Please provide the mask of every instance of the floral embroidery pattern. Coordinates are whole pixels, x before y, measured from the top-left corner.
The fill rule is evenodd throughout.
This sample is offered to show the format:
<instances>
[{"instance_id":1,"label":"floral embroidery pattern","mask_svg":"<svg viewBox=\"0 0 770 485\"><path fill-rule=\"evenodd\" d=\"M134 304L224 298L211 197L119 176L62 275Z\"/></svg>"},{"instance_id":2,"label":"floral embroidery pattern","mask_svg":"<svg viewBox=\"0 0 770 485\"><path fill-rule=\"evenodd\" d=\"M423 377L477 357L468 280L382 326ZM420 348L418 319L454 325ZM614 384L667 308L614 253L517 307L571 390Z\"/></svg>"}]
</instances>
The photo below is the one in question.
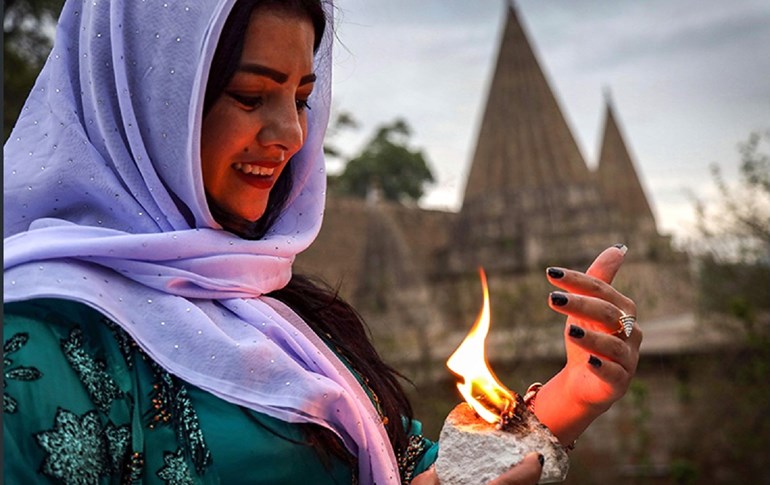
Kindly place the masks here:
<instances>
[{"instance_id":1,"label":"floral embroidery pattern","mask_svg":"<svg viewBox=\"0 0 770 485\"><path fill-rule=\"evenodd\" d=\"M14 362L8 357L23 347L27 342L29 337L27 333L17 333L12 336L4 343L3 352L4 379L3 384L4 390L6 386L6 380L29 381L40 379L43 375L39 370L33 367L18 366L13 368L10 367ZM18 410L18 403L14 398L4 392L3 399L3 412L11 414Z\"/></svg>"},{"instance_id":2,"label":"floral embroidery pattern","mask_svg":"<svg viewBox=\"0 0 770 485\"><path fill-rule=\"evenodd\" d=\"M104 429L104 433L108 449L107 451L110 462L110 470L114 472L120 470L128 453L131 436L128 425L124 425L117 427L109 422Z\"/></svg>"},{"instance_id":3,"label":"floral embroidery pattern","mask_svg":"<svg viewBox=\"0 0 770 485\"><path fill-rule=\"evenodd\" d=\"M157 471L157 476L165 481L166 485L194 485L185 459L183 450L179 449L175 453L166 451L164 454L164 465L161 469Z\"/></svg>"},{"instance_id":4,"label":"floral embroidery pattern","mask_svg":"<svg viewBox=\"0 0 770 485\"><path fill-rule=\"evenodd\" d=\"M44 474L61 480L66 484L89 484L97 482L100 476L109 474L120 469L120 465L124 460L130 435L127 424L116 428L111 422L103 427L95 410L88 411L81 416L58 407L54 422L54 429L37 433L35 437L38 443L48 454L41 468Z\"/></svg>"},{"instance_id":5,"label":"floral embroidery pattern","mask_svg":"<svg viewBox=\"0 0 770 485\"><path fill-rule=\"evenodd\" d=\"M108 412L112 401L124 395L115 382L105 370L106 366L104 362L96 360L83 350L83 331L77 327L72 329L67 339L62 340L62 348L65 356L83 384L92 400L99 410L103 412Z\"/></svg>"},{"instance_id":6,"label":"floral embroidery pattern","mask_svg":"<svg viewBox=\"0 0 770 485\"><path fill-rule=\"evenodd\" d=\"M191 454L196 471L200 475L204 474L205 468L211 463L211 454L205 442L198 418L191 401L187 390L183 383L169 374L153 362L149 362L159 381L153 385L152 407L149 413L151 417L148 427L153 430L155 426L173 424L178 441L184 444Z\"/></svg>"},{"instance_id":7,"label":"floral embroidery pattern","mask_svg":"<svg viewBox=\"0 0 770 485\"><path fill-rule=\"evenodd\" d=\"M141 351L138 345L126 332L122 330L120 326L109 319L103 317L102 322L109 327L112 331L119 349L124 358L129 369L133 368L134 362L134 351Z\"/></svg>"},{"instance_id":8,"label":"floral embroidery pattern","mask_svg":"<svg viewBox=\"0 0 770 485\"><path fill-rule=\"evenodd\" d=\"M189 452L195 467L195 471L200 475L204 474L205 469L211 462L211 454L205 442L198 418L186 387L183 382L175 378L147 356L131 337L117 324L105 318L104 322L112 329L119 348L129 367L133 367L136 354L149 366L155 378L151 395L152 406L145 414L148 420L147 426L151 429L164 425L173 426L177 438L183 446L182 450Z\"/></svg>"}]
</instances>

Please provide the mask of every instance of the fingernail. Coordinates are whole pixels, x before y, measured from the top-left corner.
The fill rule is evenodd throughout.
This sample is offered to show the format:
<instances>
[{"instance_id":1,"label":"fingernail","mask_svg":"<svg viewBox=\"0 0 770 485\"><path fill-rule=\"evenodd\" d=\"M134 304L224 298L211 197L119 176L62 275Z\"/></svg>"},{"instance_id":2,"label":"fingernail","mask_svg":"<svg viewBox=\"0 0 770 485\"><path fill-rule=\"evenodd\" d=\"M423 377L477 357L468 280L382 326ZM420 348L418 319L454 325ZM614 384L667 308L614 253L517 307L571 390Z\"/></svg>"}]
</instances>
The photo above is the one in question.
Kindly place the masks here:
<instances>
[{"instance_id":1,"label":"fingernail","mask_svg":"<svg viewBox=\"0 0 770 485\"><path fill-rule=\"evenodd\" d=\"M553 305L558 306L563 306L567 304L568 300L568 299L566 295L560 292L553 292L550 294L550 298Z\"/></svg>"},{"instance_id":2,"label":"fingernail","mask_svg":"<svg viewBox=\"0 0 770 485\"><path fill-rule=\"evenodd\" d=\"M592 355L589 358L588 363L594 367L599 369L602 365L602 361L596 357Z\"/></svg>"},{"instance_id":3,"label":"fingernail","mask_svg":"<svg viewBox=\"0 0 770 485\"><path fill-rule=\"evenodd\" d=\"M585 332L582 328L575 325L570 325L568 333L570 337L577 338L582 338L585 336Z\"/></svg>"},{"instance_id":4,"label":"fingernail","mask_svg":"<svg viewBox=\"0 0 770 485\"><path fill-rule=\"evenodd\" d=\"M624 256L628 250L627 246L621 243L617 243L619 244L615 244L614 247L618 248L622 253Z\"/></svg>"},{"instance_id":5,"label":"fingernail","mask_svg":"<svg viewBox=\"0 0 770 485\"><path fill-rule=\"evenodd\" d=\"M544 466L545 458L543 454L539 453L538 454L538 460L542 468Z\"/></svg>"},{"instance_id":6,"label":"fingernail","mask_svg":"<svg viewBox=\"0 0 770 485\"><path fill-rule=\"evenodd\" d=\"M564 276L564 272L558 268L550 267L548 268L547 269L547 273L551 278L558 279L563 277Z\"/></svg>"}]
</instances>

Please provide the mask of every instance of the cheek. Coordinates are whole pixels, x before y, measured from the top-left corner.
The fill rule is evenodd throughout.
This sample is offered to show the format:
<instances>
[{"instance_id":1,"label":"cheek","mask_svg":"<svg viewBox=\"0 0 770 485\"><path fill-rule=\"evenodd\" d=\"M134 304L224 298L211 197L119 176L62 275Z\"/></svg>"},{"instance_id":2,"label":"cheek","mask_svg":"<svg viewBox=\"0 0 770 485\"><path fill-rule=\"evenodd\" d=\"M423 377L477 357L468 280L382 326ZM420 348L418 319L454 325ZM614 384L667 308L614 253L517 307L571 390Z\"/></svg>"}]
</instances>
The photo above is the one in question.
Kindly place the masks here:
<instances>
[{"instance_id":1,"label":"cheek","mask_svg":"<svg viewBox=\"0 0 770 485\"><path fill-rule=\"evenodd\" d=\"M204 122L202 127L201 146L200 154L201 158L201 167L204 186L207 192L213 188L212 185L214 181L216 162L219 157L219 149L221 145L218 141L220 137L216 125Z\"/></svg>"},{"instance_id":2,"label":"cheek","mask_svg":"<svg viewBox=\"0 0 770 485\"><path fill-rule=\"evenodd\" d=\"M200 157L204 186L207 190L211 190L218 179L218 174L227 168L233 160L234 155L248 145L249 134L245 127L249 124L240 119L242 115L236 112L234 113L225 106L215 104L211 111L206 117L202 124Z\"/></svg>"}]
</instances>

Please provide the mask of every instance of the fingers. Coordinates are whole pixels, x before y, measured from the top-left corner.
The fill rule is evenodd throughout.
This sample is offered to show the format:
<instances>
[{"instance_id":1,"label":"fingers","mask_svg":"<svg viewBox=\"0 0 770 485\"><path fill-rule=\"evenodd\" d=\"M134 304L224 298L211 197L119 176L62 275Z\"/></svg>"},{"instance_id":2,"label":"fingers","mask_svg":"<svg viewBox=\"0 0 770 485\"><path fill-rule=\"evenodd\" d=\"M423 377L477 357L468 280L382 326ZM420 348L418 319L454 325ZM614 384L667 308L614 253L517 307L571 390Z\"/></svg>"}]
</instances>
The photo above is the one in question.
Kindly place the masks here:
<instances>
[{"instance_id":1,"label":"fingers","mask_svg":"<svg viewBox=\"0 0 770 485\"><path fill-rule=\"evenodd\" d=\"M590 355L587 362L587 368L603 382L607 385L612 399L616 399L624 395L628 387L634 372L626 370L621 364L594 355Z\"/></svg>"},{"instance_id":2,"label":"fingers","mask_svg":"<svg viewBox=\"0 0 770 485\"><path fill-rule=\"evenodd\" d=\"M625 253L627 252L627 247L621 243L606 249L595 259L586 272L589 275L599 279L607 283L611 283L615 276L623 261Z\"/></svg>"},{"instance_id":3,"label":"fingers","mask_svg":"<svg viewBox=\"0 0 770 485\"><path fill-rule=\"evenodd\" d=\"M600 361L598 364L589 358L588 364L596 368L603 367L605 363L617 363L629 377L635 373L639 357L638 349L641 342L641 331L636 328L627 342L606 333L588 330L574 324L567 327L567 338L586 352ZM614 370L610 368L609 377L617 377L620 382L626 376L615 374Z\"/></svg>"},{"instance_id":4,"label":"fingers","mask_svg":"<svg viewBox=\"0 0 770 485\"><path fill-rule=\"evenodd\" d=\"M634 303L630 299L626 306L629 310L625 311L614 304L598 297L580 295L573 293L568 294L557 291L550 293L549 300L549 306L556 311L584 322L589 321L597 325L608 333L613 333L620 328L619 318L625 314L633 314L635 309Z\"/></svg>"},{"instance_id":5,"label":"fingers","mask_svg":"<svg viewBox=\"0 0 770 485\"><path fill-rule=\"evenodd\" d=\"M546 271L547 278L551 284L571 293L576 294L594 297L609 302L627 314L636 314L636 307L633 301L619 292L608 283L599 278L576 271L563 268L549 267Z\"/></svg>"},{"instance_id":6,"label":"fingers","mask_svg":"<svg viewBox=\"0 0 770 485\"><path fill-rule=\"evenodd\" d=\"M543 463L542 455L532 452L525 456L520 463L514 466L503 474L488 483L488 485L535 485L539 480L541 475Z\"/></svg>"}]
</instances>

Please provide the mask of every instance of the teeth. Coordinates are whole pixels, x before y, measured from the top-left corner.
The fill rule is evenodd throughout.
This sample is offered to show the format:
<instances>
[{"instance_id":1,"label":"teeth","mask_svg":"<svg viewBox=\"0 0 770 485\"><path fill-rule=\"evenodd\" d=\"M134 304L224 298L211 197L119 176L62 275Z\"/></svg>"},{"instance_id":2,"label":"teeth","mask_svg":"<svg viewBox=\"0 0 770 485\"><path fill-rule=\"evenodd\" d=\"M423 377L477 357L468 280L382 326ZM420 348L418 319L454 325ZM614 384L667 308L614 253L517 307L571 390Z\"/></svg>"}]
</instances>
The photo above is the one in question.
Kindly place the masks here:
<instances>
[{"instance_id":1,"label":"teeth","mask_svg":"<svg viewBox=\"0 0 770 485\"><path fill-rule=\"evenodd\" d=\"M256 165L245 164L238 162L233 165L233 168L240 171L245 174L251 174L261 176L272 176L276 169L272 168L269 168Z\"/></svg>"}]
</instances>

